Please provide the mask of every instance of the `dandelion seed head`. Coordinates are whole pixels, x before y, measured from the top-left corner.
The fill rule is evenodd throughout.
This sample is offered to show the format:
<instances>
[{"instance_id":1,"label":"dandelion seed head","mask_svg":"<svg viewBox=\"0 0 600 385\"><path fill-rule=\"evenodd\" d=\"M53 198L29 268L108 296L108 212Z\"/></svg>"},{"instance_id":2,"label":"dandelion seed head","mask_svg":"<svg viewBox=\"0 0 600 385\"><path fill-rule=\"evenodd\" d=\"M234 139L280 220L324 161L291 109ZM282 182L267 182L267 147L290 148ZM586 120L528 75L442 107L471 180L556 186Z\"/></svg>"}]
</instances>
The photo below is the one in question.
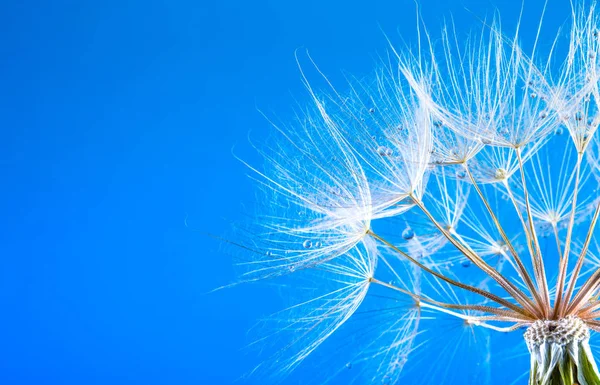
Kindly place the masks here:
<instances>
[{"instance_id":1,"label":"dandelion seed head","mask_svg":"<svg viewBox=\"0 0 600 385\"><path fill-rule=\"evenodd\" d=\"M304 278L302 285L294 285L304 296L271 319L280 348L261 367L284 376L313 357L339 337L344 355L320 358L336 361L325 369L356 375L357 382L394 384L413 375L426 384L456 380L457 373L468 373L470 383L487 383L492 377L492 336L525 328L532 368L543 385L555 374L556 363L572 358L577 369L584 365L572 357L591 357L588 347L589 330L600 330L599 245L595 238L600 210L598 183L600 176L598 136L600 89L598 17L593 6L574 10L566 50L557 48L562 39L543 45L537 39L532 52L526 52L519 43L520 36L503 34L497 17L483 25L481 31L463 38L450 23L435 40L427 32L416 50L392 50L396 62L389 60L368 80L350 81L347 94L334 88L323 74L329 92L318 92L300 69L314 106L298 113L292 125L272 124L280 140L259 150L265 160L262 168L249 166L261 189L266 209L248 235L245 247L255 256L243 264L242 280ZM419 362L445 362L431 369L432 382L418 371ZM464 365L476 354L482 364L471 374ZM573 346L573 333L583 336ZM542 327L549 330L541 337L536 334Z\"/></svg>"}]
</instances>

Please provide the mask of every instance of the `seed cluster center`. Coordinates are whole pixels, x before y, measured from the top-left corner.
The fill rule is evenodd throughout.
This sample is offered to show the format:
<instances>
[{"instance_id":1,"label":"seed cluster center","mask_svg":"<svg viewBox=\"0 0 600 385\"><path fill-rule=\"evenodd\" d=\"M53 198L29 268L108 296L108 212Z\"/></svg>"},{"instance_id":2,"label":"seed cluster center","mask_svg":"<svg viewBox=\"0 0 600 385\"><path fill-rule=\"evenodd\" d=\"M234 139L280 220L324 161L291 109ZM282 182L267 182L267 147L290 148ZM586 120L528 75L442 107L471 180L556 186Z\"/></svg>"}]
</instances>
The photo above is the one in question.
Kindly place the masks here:
<instances>
[{"instance_id":1,"label":"seed cluster center","mask_svg":"<svg viewBox=\"0 0 600 385\"><path fill-rule=\"evenodd\" d=\"M566 345L572 342L580 342L589 339L590 335L589 329L585 323L580 318L573 316L568 316L558 320L537 320L530 326L524 334L525 341L530 349L537 347L545 343L562 345Z\"/></svg>"}]
</instances>

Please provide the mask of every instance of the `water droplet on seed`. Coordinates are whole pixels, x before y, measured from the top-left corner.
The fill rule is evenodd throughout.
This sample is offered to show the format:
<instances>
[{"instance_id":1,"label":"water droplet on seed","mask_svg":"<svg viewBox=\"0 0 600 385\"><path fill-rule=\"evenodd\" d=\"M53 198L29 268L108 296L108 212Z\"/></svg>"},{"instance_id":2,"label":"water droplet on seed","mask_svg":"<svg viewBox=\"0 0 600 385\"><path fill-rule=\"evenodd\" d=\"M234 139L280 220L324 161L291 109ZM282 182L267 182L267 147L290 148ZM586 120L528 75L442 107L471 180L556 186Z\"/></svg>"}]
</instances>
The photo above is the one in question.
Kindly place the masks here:
<instances>
[{"instance_id":1,"label":"water droplet on seed","mask_svg":"<svg viewBox=\"0 0 600 385\"><path fill-rule=\"evenodd\" d=\"M502 168L498 168L495 172L495 176L494 174L495 179L500 180L502 180L506 178L507 176L507 172L506 170Z\"/></svg>"},{"instance_id":2,"label":"water droplet on seed","mask_svg":"<svg viewBox=\"0 0 600 385\"><path fill-rule=\"evenodd\" d=\"M402 231L402 236L405 240L409 240L414 238L415 234L412 228L408 227Z\"/></svg>"},{"instance_id":3,"label":"water droplet on seed","mask_svg":"<svg viewBox=\"0 0 600 385\"><path fill-rule=\"evenodd\" d=\"M559 128L556 128L554 133L556 134L554 135L562 135L563 133L563 129L562 127L558 127Z\"/></svg>"},{"instance_id":4,"label":"water droplet on seed","mask_svg":"<svg viewBox=\"0 0 600 385\"><path fill-rule=\"evenodd\" d=\"M313 245L311 240L305 240L302 244L305 249L310 249L312 246Z\"/></svg>"},{"instance_id":5,"label":"water droplet on seed","mask_svg":"<svg viewBox=\"0 0 600 385\"><path fill-rule=\"evenodd\" d=\"M471 261L467 259L468 260L464 260L461 262L461 266L466 268L471 266Z\"/></svg>"},{"instance_id":6,"label":"water droplet on seed","mask_svg":"<svg viewBox=\"0 0 600 385\"><path fill-rule=\"evenodd\" d=\"M378 154L382 156L391 156L393 152L392 150L384 146L379 146L377 149Z\"/></svg>"}]
</instances>

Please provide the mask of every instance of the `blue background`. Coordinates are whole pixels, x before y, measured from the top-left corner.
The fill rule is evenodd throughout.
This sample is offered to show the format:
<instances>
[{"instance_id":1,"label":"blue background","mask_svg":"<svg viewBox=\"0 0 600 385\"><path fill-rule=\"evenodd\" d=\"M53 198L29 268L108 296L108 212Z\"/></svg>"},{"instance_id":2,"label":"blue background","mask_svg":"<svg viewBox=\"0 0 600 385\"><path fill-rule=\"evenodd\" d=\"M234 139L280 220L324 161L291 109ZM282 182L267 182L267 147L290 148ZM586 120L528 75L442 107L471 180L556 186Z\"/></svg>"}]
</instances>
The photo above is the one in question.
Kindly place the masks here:
<instances>
[{"instance_id":1,"label":"blue background","mask_svg":"<svg viewBox=\"0 0 600 385\"><path fill-rule=\"evenodd\" d=\"M248 287L205 293L234 280L231 258L209 234L224 235L232 222L241 219L241 204L253 200L253 189L244 167L234 157L231 150L251 163L261 162L246 140L249 133L258 139L267 137L270 127L257 109L286 120L297 100L308 101L294 57L295 49L306 49L338 88L344 91L343 71L359 76L368 75L387 46L382 29L396 42L416 42L414 1L156 1L42 1L2 2L0 9L0 215L2 226L0 241L0 384L231 384L252 364L253 356L244 350L247 331L258 317L276 308L279 300L268 288ZM444 18L453 14L460 28L480 26L476 16L491 15L497 6L509 30L515 25L521 4L510 1L490 3L422 0L422 14L430 30L437 32ZM526 1L522 34L532 38L542 5L539 1ZM551 1L545 21L555 27L568 20L569 1Z\"/></svg>"}]
</instances>

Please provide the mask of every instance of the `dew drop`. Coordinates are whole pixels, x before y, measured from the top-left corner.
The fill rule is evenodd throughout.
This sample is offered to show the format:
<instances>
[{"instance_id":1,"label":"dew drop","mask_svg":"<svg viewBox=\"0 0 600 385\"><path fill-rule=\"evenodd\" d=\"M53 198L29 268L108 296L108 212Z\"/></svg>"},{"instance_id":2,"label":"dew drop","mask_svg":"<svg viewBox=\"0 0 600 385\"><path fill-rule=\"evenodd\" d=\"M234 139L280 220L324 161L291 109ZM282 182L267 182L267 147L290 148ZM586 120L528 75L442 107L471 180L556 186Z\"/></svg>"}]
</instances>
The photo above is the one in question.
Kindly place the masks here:
<instances>
[{"instance_id":1,"label":"dew drop","mask_svg":"<svg viewBox=\"0 0 600 385\"><path fill-rule=\"evenodd\" d=\"M466 172L464 170L460 170L456 172L456 177L460 179L464 179L466 176Z\"/></svg>"},{"instance_id":2,"label":"dew drop","mask_svg":"<svg viewBox=\"0 0 600 385\"><path fill-rule=\"evenodd\" d=\"M471 266L471 261L467 259L461 262L461 266L465 268L467 268Z\"/></svg>"},{"instance_id":3,"label":"dew drop","mask_svg":"<svg viewBox=\"0 0 600 385\"><path fill-rule=\"evenodd\" d=\"M321 242L319 241L317 241L314 243L314 247L318 248L321 247Z\"/></svg>"},{"instance_id":4,"label":"dew drop","mask_svg":"<svg viewBox=\"0 0 600 385\"><path fill-rule=\"evenodd\" d=\"M440 127L443 125L442 121L438 120L435 120L433 123L434 126L439 128Z\"/></svg>"},{"instance_id":5,"label":"dew drop","mask_svg":"<svg viewBox=\"0 0 600 385\"><path fill-rule=\"evenodd\" d=\"M507 176L507 172L506 170L502 168L498 168L495 172L494 177L498 180L502 180L506 178Z\"/></svg>"},{"instance_id":6,"label":"dew drop","mask_svg":"<svg viewBox=\"0 0 600 385\"><path fill-rule=\"evenodd\" d=\"M393 152L392 150L384 146L379 146L377 149L378 154L382 156L391 156Z\"/></svg>"},{"instance_id":7,"label":"dew drop","mask_svg":"<svg viewBox=\"0 0 600 385\"><path fill-rule=\"evenodd\" d=\"M269 257L273 255L274 254L270 251L267 251L266 254L266 256L270 256Z\"/></svg>"},{"instance_id":8,"label":"dew drop","mask_svg":"<svg viewBox=\"0 0 600 385\"><path fill-rule=\"evenodd\" d=\"M370 112L371 114L375 112L375 109L374 108L370 108L369 110L369 114Z\"/></svg>"},{"instance_id":9,"label":"dew drop","mask_svg":"<svg viewBox=\"0 0 600 385\"><path fill-rule=\"evenodd\" d=\"M412 228L408 227L404 229L402 233L402 237L406 240L409 240L414 238L415 234Z\"/></svg>"},{"instance_id":10,"label":"dew drop","mask_svg":"<svg viewBox=\"0 0 600 385\"><path fill-rule=\"evenodd\" d=\"M487 138L481 138L481 142L486 145L487 145L491 144L491 140Z\"/></svg>"},{"instance_id":11,"label":"dew drop","mask_svg":"<svg viewBox=\"0 0 600 385\"><path fill-rule=\"evenodd\" d=\"M306 249L310 249L313 245L311 240L305 240L302 244L302 246Z\"/></svg>"},{"instance_id":12,"label":"dew drop","mask_svg":"<svg viewBox=\"0 0 600 385\"><path fill-rule=\"evenodd\" d=\"M595 59L596 55L596 53L592 51L590 51L588 55L589 58L591 59Z\"/></svg>"},{"instance_id":13,"label":"dew drop","mask_svg":"<svg viewBox=\"0 0 600 385\"><path fill-rule=\"evenodd\" d=\"M352 368L352 364L351 362L347 362L349 363L345 363L347 364L345 365L347 369L351 369Z\"/></svg>"},{"instance_id":14,"label":"dew drop","mask_svg":"<svg viewBox=\"0 0 600 385\"><path fill-rule=\"evenodd\" d=\"M562 135L563 133L563 129L562 127L558 127L559 128L556 128L554 133L556 134L554 135Z\"/></svg>"},{"instance_id":15,"label":"dew drop","mask_svg":"<svg viewBox=\"0 0 600 385\"><path fill-rule=\"evenodd\" d=\"M541 119L545 119L547 117L547 113L545 111L541 111L543 112L540 112L539 117Z\"/></svg>"},{"instance_id":16,"label":"dew drop","mask_svg":"<svg viewBox=\"0 0 600 385\"><path fill-rule=\"evenodd\" d=\"M575 115L575 119L578 121L582 121L583 120L583 116L582 112L578 111Z\"/></svg>"},{"instance_id":17,"label":"dew drop","mask_svg":"<svg viewBox=\"0 0 600 385\"><path fill-rule=\"evenodd\" d=\"M538 95L534 92L533 91L530 95L531 98L536 98L537 96Z\"/></svg>"}]
</instances>

